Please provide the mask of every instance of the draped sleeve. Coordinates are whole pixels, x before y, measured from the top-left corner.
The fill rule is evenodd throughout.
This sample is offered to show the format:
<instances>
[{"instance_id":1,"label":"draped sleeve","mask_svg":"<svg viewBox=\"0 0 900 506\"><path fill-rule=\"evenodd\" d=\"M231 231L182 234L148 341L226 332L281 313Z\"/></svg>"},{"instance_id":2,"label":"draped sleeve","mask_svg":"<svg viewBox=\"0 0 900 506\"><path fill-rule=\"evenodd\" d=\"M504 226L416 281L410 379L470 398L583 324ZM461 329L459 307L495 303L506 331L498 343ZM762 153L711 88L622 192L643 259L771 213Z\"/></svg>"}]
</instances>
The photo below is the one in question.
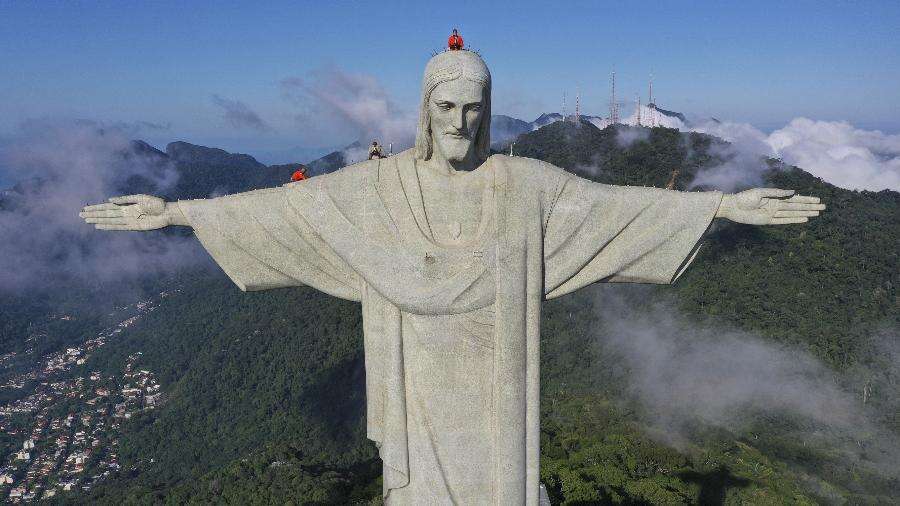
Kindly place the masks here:
<instances>
[{"instance_id":1,"label":"draped sleeve","mask_svg":"<svg viewBox=\"0 0 900 506\"><path fill-rule=\"evenodd\" d=\"M693 259L699 247L699 241L715 216L722 198L722 192L685 192L646 187L613 186L593 182L559 170L555 185L545 195L544 228L545 293L548 298L560 296L597 281L669 284L673 282Z\"/></svg>"},{"instance_id":2,"label":"draped sleeve","mask_svg":"<svg viewBox=\"0 0 900 506\"><path fill-rule=\"evenodd\" d=\"M329 294L345 299L359 301L361 282L356 272L324 242L300 213L291 204L287 192L291 191L289 186L258 190L209 199L179 201L179 206L203 246L234 283L244 292L276 288L307 285ZM310 184L302 182L293 184Z\"/></svg>"}]
</instances>

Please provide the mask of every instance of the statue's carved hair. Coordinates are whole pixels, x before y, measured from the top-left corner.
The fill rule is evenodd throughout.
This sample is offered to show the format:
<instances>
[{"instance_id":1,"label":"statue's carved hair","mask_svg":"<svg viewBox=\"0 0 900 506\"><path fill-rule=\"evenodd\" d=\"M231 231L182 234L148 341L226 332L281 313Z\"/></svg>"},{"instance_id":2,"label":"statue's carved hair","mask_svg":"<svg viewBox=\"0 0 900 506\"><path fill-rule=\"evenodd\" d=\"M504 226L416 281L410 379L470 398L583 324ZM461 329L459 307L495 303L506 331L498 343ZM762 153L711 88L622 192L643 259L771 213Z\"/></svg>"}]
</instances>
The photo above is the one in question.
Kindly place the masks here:
<instances>
[{"instance_id":1,"label":"statue's carved hair","mask_svg":"<svg viewBox=\"0 0 900 506\"><path fill-rule=\"evenodd\" d=\"M474 141L476 157L480 160L486 159L490 154L491 86L491 76L486 64L476 53L464 50L446 51L433 57L426 66L423 81L422 97L415 146L417 158L427 160L431 158L434 149L430 122L429 103L432 92L441 83L463 78L481 84L484 90L484 97L482 107L482 114Z\"/></svg>"}]
</instances>

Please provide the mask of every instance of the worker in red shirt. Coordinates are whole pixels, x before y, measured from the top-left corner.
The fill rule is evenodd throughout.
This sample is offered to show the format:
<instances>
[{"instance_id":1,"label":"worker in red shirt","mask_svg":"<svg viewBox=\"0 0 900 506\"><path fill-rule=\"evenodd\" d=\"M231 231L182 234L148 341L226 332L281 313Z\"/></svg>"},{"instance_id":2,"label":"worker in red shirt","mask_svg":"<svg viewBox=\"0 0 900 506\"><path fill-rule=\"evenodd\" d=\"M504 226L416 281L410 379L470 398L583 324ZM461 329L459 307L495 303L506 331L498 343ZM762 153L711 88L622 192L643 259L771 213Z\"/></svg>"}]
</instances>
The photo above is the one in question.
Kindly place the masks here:
<instances>
[{"instance_id":1,"label":"worker in red shirt","mask_svg":"<svg viewBox=\"0 0 900 506\"><path fill-rule=\"evenodd\" d=\"M301 181L309 178L306 176L306 172L307 168L301 164L299 169L292 174L291 179L292 183L293 182Z\"/></svg>"},{"instance_id":2,"label":"worker in red shirt","mask_svg":"<svg viewBox=\"0 0 900 506\"><path fill-rule=\"evenodd\" d=\"M453 29L452 35L448 39L448 48L451 50L461 50L464 44L463 39L459 34L457 29Z\"/></svg>"}]
</instances>

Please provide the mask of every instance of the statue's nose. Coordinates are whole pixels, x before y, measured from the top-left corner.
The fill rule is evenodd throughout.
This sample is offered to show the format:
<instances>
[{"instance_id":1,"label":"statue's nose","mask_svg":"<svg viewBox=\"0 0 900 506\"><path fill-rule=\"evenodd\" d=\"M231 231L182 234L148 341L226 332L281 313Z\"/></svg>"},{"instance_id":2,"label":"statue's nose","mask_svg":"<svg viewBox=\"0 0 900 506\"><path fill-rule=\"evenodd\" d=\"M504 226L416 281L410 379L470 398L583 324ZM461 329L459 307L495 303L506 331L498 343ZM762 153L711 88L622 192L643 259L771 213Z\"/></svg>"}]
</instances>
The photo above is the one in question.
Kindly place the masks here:
<instances>
[{"instance_id":1,"label":"statue's nose","mask_svg":"<svg viewBox=\"0 0 900 506\"><path fill-rule=\"evenodd\" d=\"M452 113L452 125L459 131L465 131L465 116L463 108L459 107Z\"/></svg>"}]
</instances>

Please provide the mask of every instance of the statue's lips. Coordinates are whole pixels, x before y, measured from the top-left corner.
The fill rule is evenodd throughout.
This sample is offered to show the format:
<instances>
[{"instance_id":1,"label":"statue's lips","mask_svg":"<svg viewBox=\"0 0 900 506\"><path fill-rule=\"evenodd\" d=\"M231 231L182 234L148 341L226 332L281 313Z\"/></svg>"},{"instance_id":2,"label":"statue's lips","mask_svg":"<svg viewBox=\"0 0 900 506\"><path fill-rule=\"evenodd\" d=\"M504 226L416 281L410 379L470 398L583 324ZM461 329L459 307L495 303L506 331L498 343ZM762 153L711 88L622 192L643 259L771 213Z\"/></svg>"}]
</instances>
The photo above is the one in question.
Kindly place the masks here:
<instances>
[{"instance_id":1,"label":"statue's lips","mask_svg":"<svg viewBox=\"0 0 900 506\"><path fill-rule=\"evenodd\" d=\"M468 139L469 137L470 136L461 133L447 132L446 132L442 135L455 139Z\"/></svg>"}]
</instances>

